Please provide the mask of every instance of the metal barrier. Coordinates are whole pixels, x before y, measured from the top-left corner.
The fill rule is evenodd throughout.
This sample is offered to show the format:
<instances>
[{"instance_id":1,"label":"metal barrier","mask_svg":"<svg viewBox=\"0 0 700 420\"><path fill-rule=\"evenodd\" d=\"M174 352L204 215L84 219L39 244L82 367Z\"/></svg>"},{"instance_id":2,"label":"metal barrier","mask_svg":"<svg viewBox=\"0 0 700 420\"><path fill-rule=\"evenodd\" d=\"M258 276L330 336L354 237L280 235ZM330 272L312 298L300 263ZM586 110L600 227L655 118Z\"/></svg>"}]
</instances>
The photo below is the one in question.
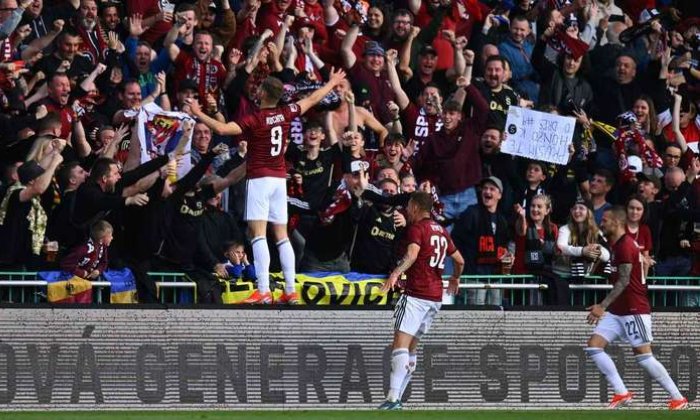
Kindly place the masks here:
<instances>
[{"instance_id":1,"label":"metal barrier","mask_svg":"<svg viewBox=\"0 0 700 420\"><path fill-rule=\"evenodd\" d=\"M460 292L454 299L454 304L460 305L475 304L470 299L476 291L493 291L498 302L491 301L487 298L485 303L503 306L535 306L542 305L542 293L548 290L548 284L541 277L530 275L466 275L461 277ZM652 306L663 307L700 306L700 277L648 277L649 298ZM46 301L46 292L47 282L37 278L37 272L0 271L0 301L15 303L37 303ZM197 303L196 283L183 273L177 272L148 272L155 284L159 301L165 304L182 304ZM593 276L575 279L569 283L570 301L571 306L589 306L603 299L611 287L603 277ZM106 281L94 281L93 286L93 301L99 304L109 302L110 283Z\"/></svg>"}]
</instances>

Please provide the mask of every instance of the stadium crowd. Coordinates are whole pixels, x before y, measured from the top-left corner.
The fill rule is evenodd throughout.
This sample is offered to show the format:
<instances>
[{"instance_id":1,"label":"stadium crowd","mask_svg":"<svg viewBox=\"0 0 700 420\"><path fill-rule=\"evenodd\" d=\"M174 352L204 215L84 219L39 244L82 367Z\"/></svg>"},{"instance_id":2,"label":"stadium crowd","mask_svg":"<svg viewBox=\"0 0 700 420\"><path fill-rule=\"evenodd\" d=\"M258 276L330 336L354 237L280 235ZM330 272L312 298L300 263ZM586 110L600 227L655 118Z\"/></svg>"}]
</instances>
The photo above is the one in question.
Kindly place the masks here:
<instances>
[{"instance_id":1,"label":"stadium crowd","mask_svg":"<svg viewBox=\"0 0 700 420\"><path fill-rule=\"evenodd\" d=\"M700 276L700 118L697 111L700 97L700 2L693 0L375 0L53 0L0 0L0 163L3 167L0 194L0 269L5 270L61 269L87 279L96 279L108 268L129 267L136 276L140 302L155 301L155 289L147 271L184 271L199 284L200 302L221 302L219 278L256 278L244 221L245 165L250 137L222 135L200 120L183 126L192 136L190 153L184 140L166 155L142 157L135 111L152 102L164 110L206 115L219 122L238 121L256 109L260 87L275 77L283 83L282 103L296 102L324 84L336 67L348 75L311 111L292 121L289 144L276 144L286 156L288 171L289 232L299 272L352 271L386 276L396 265L396 249L406 223L406 194L421 189L435 196L434 218L451 229L455 243L465 258L467 275L538 274L550 285L546 303L567 304L567 283L590 273L604 273L610 254L598 226L604 209L623 204L629 213L627 231L641 247L646 273L661 276ZM566 166L514 156L501 152L510 105L576 118L576 127ZM502 304L502 292L481 290L469 293L472 304ZM184 160L191 160L192 170L176 181L172 177Z\"/></svg>"}]
</instances>

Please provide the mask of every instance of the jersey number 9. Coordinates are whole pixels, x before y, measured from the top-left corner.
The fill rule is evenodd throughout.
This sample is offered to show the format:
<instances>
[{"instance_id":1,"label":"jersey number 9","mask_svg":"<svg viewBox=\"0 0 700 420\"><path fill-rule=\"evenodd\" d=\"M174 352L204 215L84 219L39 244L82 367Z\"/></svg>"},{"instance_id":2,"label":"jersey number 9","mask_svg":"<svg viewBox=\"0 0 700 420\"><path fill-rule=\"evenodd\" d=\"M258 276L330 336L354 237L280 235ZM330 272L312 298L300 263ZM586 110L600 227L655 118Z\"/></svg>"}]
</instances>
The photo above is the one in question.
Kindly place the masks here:
<instances>
[{"instance_id":1,"label":"jersey number 9","mask_svg":"<svg viewBox=\"0 0 700 420\"><path fill-rule=\"evenodd\" d=\"M281 153L282 149L283 130L281 126L277 126L272 128L270 133L271 137L271 156L277 156Z\"/></svg>"}]
</instances>

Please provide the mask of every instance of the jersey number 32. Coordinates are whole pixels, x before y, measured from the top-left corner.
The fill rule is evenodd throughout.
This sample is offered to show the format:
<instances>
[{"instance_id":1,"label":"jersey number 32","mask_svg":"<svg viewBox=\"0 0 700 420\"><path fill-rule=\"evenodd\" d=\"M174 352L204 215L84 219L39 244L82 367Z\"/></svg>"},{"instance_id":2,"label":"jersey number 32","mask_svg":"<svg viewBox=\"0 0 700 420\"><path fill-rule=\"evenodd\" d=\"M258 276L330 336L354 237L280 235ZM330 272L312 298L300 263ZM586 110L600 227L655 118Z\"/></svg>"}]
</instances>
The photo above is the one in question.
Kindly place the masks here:
<instances>
[{"instance_id":1,"label":"jersey number 32","mask_svg":"<svg viewBox=\"0 0 700 420\"><path fill-rule=\"evenodd\" d=\"M433 253L429 261L429 265L432 267L436 267L440 269L444 269L444 262L446 255L448 245L447 240L444 236L432 235L430 238L430 245L433 249Z\"/></svg>"}]
</instances>

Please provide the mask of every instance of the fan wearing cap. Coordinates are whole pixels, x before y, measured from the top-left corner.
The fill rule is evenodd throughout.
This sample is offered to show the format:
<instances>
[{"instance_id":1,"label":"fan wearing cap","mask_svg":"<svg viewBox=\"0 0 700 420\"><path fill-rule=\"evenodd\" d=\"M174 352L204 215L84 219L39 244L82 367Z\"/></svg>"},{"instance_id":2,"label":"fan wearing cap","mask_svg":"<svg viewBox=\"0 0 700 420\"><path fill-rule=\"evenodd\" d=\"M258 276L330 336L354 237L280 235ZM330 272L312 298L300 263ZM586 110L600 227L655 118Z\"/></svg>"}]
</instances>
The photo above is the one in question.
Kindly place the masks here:
<instances>
[{"instance_id":1,"label":"fan wearing cap","mask_svg":"<svg viewBox=\"0 0 700 420\"><path fill-rule=\"evenodd\" d=\"M410 79L406 82L405 87L406 93L411 97L416 97L421 94L424 88L431 83L437 85L442 91L446 91L450 90L451 86L450 82L455 80L458 76L463 74L466 66L472 66L474 58L473 53L470 53L468 63L464 52L467 42L465 37L455 38L451 32L449 39L453 47L453 65L446 69L440 69L437 67L438 61L438 51L430 44L424 45L419 51L417 58L416 70Z\"/></svg>"},{"instance_id":2,"label":"fan wearing cap","mask_svg":"<svg viewBox=\"0 0 700 420\"><path fill-rule=\"evenodd\" d=\"M220 7L217 6L217 2L210 0L199 0L196 4L196 12L199 17L199 28L210 31L214 36L222 41L225 46L234 35L236 31L236 15L231 9L229 0L218 0ZM219 20L217 23L217 16Z\"/></svg>"},{"instance_id":3,"label":"fan wearing cap","mask_svg":"<svg viewBox=\"0 0 700 420\"><path fill-rule=\"evenodd\" d=\"M376 117L384 125L391 121L391 116L386 107L387 103L396 99L388 79L385 67L385 52L382 46L376 41L369 41L365 43L362 62L359 62L351 47L355 42L359 29L356 25L348 31L343 41L340 52L343 66L347 69L355 91L360 97L364 91L368 96L367 104L363 102L358 104L368 108Z\"/></svg>"},{"instance_id":4,"label":"fan wearing cap","mask_svg":"<svg viewBox=\"0 0 700 420\"><path fill-rule=\"evenodd\" d=\"M479 203L470 206L455 222L452 236L456 246L465 257L465 274L476 275L499 275L510 272L513 262L513 257L508 250L508 246L511 239L511 230L506 216L499 207L503 192L503 185L500 179L494 176L490 176L481 180L479 184ZM501 305L502 292L498 290L477 290L468 292L468 303L475 305Z\"/></svg>"},{"instance_id":5,"label":"fan wearing cap","mask_svg":"<svg viewBox=\"0 0 700 420\"><path fill-rule=\"evenodd\" d=\"M453 98L445 103L442 113L443 128L430 136L416 158L414 168L419 179L430 180L437 188L440 194L440 199L445 205L445 216L448 220L457 218L468 206L477 202L475 187L481 178L481 164L479 152L479 137L485 128L488 116L488 105L476 87L471 84L470 78L463 77L458 80L458 88ZM473 117L464 118L463 103L467 98L474 107Z\"/></svg>"},{"instance_id":6,"label":"fan wearing cap","mask_svg":"<svg viewBox=\"0 0 700 420\"><path fill-rule=\"evenodd\" d=\"M48 188L51 183L55 171L63 160L61 152L66 142L62 140L55 140L52 152L43 157L39 163L33 160L28 160L17 168L17 182L10 186L0 204L0 230L5 246L0 247L0 265L5 267L34 269L38 269L39 257L44 242L47 223L47 214L41 204L40 197Z\"/></svg>"}]
</instances>

